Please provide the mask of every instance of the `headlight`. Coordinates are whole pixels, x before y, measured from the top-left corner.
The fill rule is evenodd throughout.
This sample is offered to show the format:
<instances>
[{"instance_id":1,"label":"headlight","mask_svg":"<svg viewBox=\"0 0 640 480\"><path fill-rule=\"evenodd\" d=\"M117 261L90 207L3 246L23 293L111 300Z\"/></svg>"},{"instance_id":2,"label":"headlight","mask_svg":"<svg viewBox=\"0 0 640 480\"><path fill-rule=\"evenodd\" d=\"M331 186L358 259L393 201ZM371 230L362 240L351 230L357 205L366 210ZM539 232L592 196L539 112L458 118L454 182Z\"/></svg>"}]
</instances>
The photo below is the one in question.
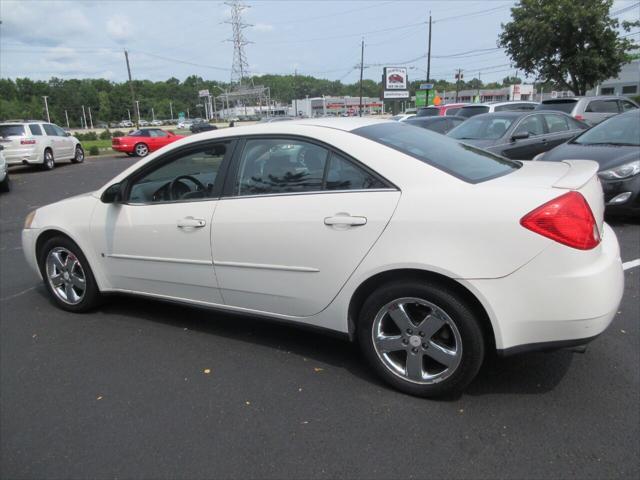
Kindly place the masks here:
<instances>
[{"instance_id":1,"label":"headlight","mask_svg":"<svg viewBox=\"0 0 640 480\"><path fill-rule=\"evenodd\" d=\"M605 179L610 180L623 179L628 178L640 173L640 159L611 169L610 169L599 172L599 177Z\"/></svg>"},{"instance_id":2,"label":"headlight","mask_svg":"<svg viewBox=\"0 0 640 480\"><path fill-rule=\"evenodd\" d=\"M34 210L30 212L26 216L24 224L24 229L30 229L33 221L35 217L36 211L37 210Z\"/></svg>"}]
</instances>

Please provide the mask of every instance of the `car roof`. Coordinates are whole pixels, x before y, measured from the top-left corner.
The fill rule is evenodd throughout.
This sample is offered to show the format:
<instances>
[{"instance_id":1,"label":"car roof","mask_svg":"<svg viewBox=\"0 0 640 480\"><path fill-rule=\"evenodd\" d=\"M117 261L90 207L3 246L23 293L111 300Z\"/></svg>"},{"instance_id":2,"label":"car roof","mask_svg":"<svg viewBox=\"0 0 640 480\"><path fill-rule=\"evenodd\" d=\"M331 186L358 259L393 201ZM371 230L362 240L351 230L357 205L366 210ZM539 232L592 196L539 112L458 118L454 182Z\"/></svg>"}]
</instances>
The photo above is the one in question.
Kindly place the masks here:
<instances>
[{"instance_id":1,"label":"car roof","mask_svg":"<svg viewBox=\"0 0 640 480\"><path fill-rule=\"evenodd\" d=\"M287 125L306 125L330 128L346 131L352 131L359 128L375 124L393 122L392 120L385 119L383 120L366 117L345 117L327 118L319 117L321 118L298 119L287 122ZM269 123L262 124L267 128Z\"/></svg>"},{"instance_id":2,"label":"car roof","mask_svg":"<svg viewBox=\"0 0 640 480\"><path fill-rule=\"evenodd\" d=\"M538 104L539 102L532 101L526 100L515 100L511 101L497 101L477 103L471 104L467 104L464 108L468 108L482 106L493 106L508 105L517 103L522 104L520 103L531 104Z\"/></svg>"},{"instance_id":3,"label":"car roof","mask_svg":"<svg viewBox=\"0 0 640 480\"><path fill-rule=\"evenodd\" d=\"M548 99L543 100L542 103L552 103L566 101L593 100L597 100L620 99L625 99L627 98L614 95L602 95L598 96L582 96L564 97Z\"/></svg>"},{"instance_id":4,"label":"car roof","mask_svg":"<svg viewBox=\"0 0 640 480\"><path fill-rule=\"evenodd\" d=\"M490 112L473 116L468 120L472 119L488 117L498 117L517 118L528 115L533 114L541 114L540 111L529 110L527 111L508 111Z\"/></svg>"}]
</instances>

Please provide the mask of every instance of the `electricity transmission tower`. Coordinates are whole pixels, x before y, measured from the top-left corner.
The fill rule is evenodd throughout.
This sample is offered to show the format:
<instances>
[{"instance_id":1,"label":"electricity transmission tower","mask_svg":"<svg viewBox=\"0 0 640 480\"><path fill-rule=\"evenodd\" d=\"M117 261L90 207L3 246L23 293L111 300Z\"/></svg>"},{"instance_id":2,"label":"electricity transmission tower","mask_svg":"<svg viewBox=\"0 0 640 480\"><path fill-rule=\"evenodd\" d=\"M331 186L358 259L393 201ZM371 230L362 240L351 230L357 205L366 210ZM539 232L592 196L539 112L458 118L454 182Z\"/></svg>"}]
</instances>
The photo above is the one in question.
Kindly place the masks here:
<instances>
[{"instance_id":1,"label":"electricity transmission tower","mask_svg":"<svg viewBox=\"0 0 640 480\"><path fill-rule=\"evenodd\" d=\"M252 42L246 40L243 33L244 29L253 25L247 24L242 22L242 13L249 7L238 0L232 0L224 3L231 8L231 18L224 23L232 24L232 31L233 37L227 41L233 42L234 46L233 60L231 76L231 82L241 86L244 79L248 76L249 68L247 58L243 47Z\"/></svg>"}]
</instances>

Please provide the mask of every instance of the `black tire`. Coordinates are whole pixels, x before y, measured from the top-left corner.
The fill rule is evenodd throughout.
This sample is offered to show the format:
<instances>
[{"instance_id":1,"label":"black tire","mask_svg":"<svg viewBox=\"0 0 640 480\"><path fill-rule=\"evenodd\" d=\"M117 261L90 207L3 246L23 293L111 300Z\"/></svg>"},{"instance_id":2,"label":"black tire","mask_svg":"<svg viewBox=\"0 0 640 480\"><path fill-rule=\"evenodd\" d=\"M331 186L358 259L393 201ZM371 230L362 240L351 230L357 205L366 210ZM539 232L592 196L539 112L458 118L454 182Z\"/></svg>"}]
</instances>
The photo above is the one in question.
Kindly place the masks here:
<instances>
[{"instance_id":1,"label":"black tire","mask_svg":"<svg viewBox=\"0 0 640 480\"><path fill-rule=\"evenodd\" d=\"M85 158L84 151L81 145L77 145L75 149L75 153L73 158L71 160L72 163L83 163Z\"/></svg>"},{"instance_id":2,"label":"black tire","mask_svg":"<svg viewBox=\"0 0 640 480\"><path fill-rule=\"evenodd\" d=\"M464 300L451 290L430 281L404 281L384 285L380 287L369 296L362 306L358 320L357 335L359 343L365 357L376 373L388 384L401 391L415 396L426 397L451 396L461 393L476 376L483 362L485 353L485 342L479 320L473 310ZM417 298L436 306L446 314L457 329L462 347L458 365L444 379L430 383L416 383L407 378L408 364L404 373L394 373L385 363L376 350L373 338L374 321L384 307L397 300L409 297ZM410 345L405 346L406 352L399 351L399 355L410 355L409 349L416 351L425 346L424 342L421 347L411 349ZM428 355L426 349L420 351L421 358ZM408 339L403 337L403 343L407 344ZM401 337L406 332L400 332Z\"/></svg>"},{"instance_id":3,"label":"black tire","mask_svg":"<svg viewBox=\"0 0 640 480\"><path fill-rule=\"evenodd\" d=\"M38 253L38 262L45 286L51 297L54 302L60 308L67 311L78 313L89 311L99 305L102 299L95 278L87 260L82 251L77 244L67 237L61 235L52 238L46 241ZM73 254L77 259L81 265L85 282L85 286L84 295L78 303L73 304L63 301L60 297L54 290L48 276L47 267L47 259L50 252L60 248L65 249Z\"/></svg>"},{"instance_id":4,"label":"black tire","mask_svg":"<svg viewBox=\"0 0 640 480\"><path fill-rule=\"evenodd\" d=\"M149 151L148 145L142 142L135 145L134 150L135 155L140 157L144 157L148 155Z\"/></svg>"},{"instance_id":5,"label":"black tire","mask_svg":"<svg viewBox=\"0 0 640 480\"><path fill-rule=\"evenodd\" d=\"M43 163L41 167L44 170L53 170L55 167L55 161L52 150L48 148L46 150L45 148Z\"/></svg>"},{"instance_id":6,"label":"black tire","mask_svg":"<svg viewBox=\"0 0 640 480\"><path fill-rule=\"evenodd\" d=\"M4 179L0 184L0 192L1 192L5 193L10 191L11 189L11 183L10 178L8 173L7 173Z\"/></svg>"}]
</instances>

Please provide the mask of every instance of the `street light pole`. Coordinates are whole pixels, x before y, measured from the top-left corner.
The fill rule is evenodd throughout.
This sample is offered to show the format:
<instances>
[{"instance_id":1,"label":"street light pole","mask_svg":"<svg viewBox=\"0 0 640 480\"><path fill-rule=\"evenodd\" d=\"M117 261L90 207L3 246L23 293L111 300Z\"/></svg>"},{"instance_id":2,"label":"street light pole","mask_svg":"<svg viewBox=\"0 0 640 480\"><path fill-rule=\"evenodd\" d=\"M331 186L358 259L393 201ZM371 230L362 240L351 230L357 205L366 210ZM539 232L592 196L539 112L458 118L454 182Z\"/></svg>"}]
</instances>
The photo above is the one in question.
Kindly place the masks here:
<instances>
[{"instance_id":1,"label":"street light pole","mask_svg":"<svg viewBox=\"0 0 640 480\"><path fill-rule=\"evenodd\" d=\"M136 105L137 121L136 127L139 128L140 124L140 115L139 106L139 102L137 99L135 102Z\"/></svg>"},{"instance_id":2,"label":"street light pole","mask_svg":"<svg viewBox=\"0 0 640 480\"><path fill-rule=\"evenodd\" d=\"M94 128L92 120L91 110L89 106L88 108L89 116L91 128L92 129Z\"/></svg>"},{"instance_id":3,"label":"street light pole","mask_svg":"<svg viewBox=\"0 0 640 480\"><path fill-rule=\"evenodd\" d=\"M85 109L84 105L82 105L82 109L84 122L84 128L87 129L88 127L86 115Z\"/></svg>"},{"instance_id":4,"label":"street light pole","mask_svg":"<svg viewBox=\"0 0 640 480\"><path fill-rule=\"evenodd\" d=\"M364 39L362 39L361 44L361 52L360 73L359 96L359 116L362 117L363 103L363 69L364 47Z\"/></svg>"},{"instance_id":5,"label":"street light pole","mask_svg":"<svg viewBox=\"0 0 640 480\"><path fill-rule=\"evenodd\" d=\"M65 115L67 127L68 129L70 128L68 114L66 109L65 111Z\"/></svg>"},{"instance_id":6,"label":"street light pole","mask_svg":"<svg viewBox=\"0 0 640 480\"><path fill-rule=\"evenodd\" d=\"M427 78L426 80L428 84L430 81L430 71L431 49L432 27L432 22L431 11L429 11L429 25L428 42L427 65ZM430 90L427 90L426 95L426 106L430 105L429 104Z\"/></svg>"},{"instance_id":7,"label":"street light pole","mask_svg":"<svg viewBox=\"0 0 640 480\"><path fill-rule=\"evenodd\" d=\"M47 122L51 123L50 122L50 117L49 113L48 104L47 100L48 96L43 96L42 98L44 99L45 107L47 118Z\"/></svg>"}]
</instances>

